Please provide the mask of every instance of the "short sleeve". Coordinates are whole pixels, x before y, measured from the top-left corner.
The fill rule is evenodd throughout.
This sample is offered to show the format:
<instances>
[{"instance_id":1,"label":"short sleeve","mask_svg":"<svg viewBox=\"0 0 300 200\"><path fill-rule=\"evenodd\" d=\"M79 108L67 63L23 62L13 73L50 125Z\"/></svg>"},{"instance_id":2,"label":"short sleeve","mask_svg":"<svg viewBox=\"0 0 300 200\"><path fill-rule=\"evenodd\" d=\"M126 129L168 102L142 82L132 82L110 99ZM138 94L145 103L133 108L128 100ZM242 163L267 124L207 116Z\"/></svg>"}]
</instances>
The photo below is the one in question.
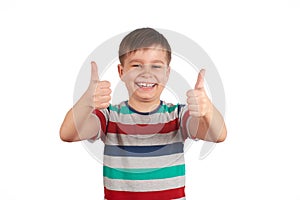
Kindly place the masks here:
<instances>
[{"instance_id":1,"label":"short sleeve","mask_svg":"<svg viewBox=\"0 0 300 200\"><path fill-rule=\"evenodd\" d=\"M104 109L98 110L100 109L96 109L91 113L96 116L99 120L99 127L100 125L99 131L95 137L89 140L91 142L93 142L99 139L104 140L107 132L107 126L109 119L109 109L107 108L108 109Z\"/></svg>"},{"instance_id":2,"label":"short sleeve","mask_svg":"<svg viewBox=\"0 0 300 200\"><path fill-rule=\"evenodd\" d=\"M178 107L178 115L180 124L180 129L182 133L184 139L191 138L189 139L196 140L196 139L189 131L188 126L190 119L190 115L188 110L188 106L185 104L179 104Z\"/></svg>"}]
</instances>

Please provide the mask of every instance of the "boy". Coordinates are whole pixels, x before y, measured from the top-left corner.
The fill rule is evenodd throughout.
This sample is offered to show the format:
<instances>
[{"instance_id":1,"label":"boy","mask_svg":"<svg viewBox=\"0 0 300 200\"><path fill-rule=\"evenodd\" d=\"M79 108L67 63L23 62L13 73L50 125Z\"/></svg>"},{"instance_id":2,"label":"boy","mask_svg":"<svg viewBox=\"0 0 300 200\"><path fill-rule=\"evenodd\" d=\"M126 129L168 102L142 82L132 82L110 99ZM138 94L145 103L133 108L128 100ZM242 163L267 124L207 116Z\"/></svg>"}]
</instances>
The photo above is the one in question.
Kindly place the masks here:
<instances>
[{"instance_id":1,"label":"boy","mask_svg":"<svg viewBox=\"0 0 300 200\"><path fill-rule=\"evenodd\" d=\"M204 70L200 71L194 89L187 92L187 105L175 105L161 101L160 96L169 77L170 72L171 50L169 43L163 35L151 28L143 28L132 31L122 41L119 48L119 59L118 72L121 79L125 84L130 98L117 105L110 105L111 95L110 83L106 81L99 81L96 62L91 62L91 79L89 87L75 105L67 114L60 130L61 140L70 142L84 140L95 140L100 139L105 143L103 163L104 189L105 199L112 200L133 200L137 199L148 200L154 200L185 199L185 169L183 148L185 139L189 138L217 142L224 141L227 133L224 121L221 115L208 98L204 89Z\"/></svg>"}]
</instances>

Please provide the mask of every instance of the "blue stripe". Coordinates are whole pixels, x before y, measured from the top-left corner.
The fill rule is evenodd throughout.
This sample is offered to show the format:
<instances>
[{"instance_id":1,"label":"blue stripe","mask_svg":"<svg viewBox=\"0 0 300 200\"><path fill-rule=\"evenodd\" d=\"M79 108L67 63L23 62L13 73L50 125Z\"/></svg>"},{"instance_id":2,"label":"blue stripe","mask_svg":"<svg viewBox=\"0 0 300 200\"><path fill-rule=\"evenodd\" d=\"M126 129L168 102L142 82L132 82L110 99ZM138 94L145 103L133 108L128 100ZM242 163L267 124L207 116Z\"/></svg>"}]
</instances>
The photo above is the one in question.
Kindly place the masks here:
<instances>
[{"instance_id":1,"label":"blue stripe","mask_svg":"<svg viewBox=\"0 0 300 200\"><path fill-rule=\"evenodd\" d=\"M174 154L179 153L183 153L183 145L182 141L177 143L170 144L166 145L148 146L122 146L106 145L105 144L104 155L112 156L116 156L137 157L148 157L161 156Z\"/></svg>"}]
</instances>

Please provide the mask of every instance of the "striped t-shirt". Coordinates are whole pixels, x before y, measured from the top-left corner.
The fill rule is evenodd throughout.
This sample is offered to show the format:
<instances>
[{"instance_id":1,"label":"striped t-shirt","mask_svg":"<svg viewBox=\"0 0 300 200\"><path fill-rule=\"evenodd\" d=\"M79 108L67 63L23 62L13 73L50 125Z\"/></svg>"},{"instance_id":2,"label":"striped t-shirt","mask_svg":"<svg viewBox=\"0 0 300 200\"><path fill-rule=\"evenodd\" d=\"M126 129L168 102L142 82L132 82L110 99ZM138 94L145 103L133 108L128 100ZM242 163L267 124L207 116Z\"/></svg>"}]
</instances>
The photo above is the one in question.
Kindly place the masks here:
<instances>
[{"instance_id":1,"label":"striped t-shirt","mask_svg":"<svg viewBox=\"0 0 300 200\"><path fill-rule=\"evenodd\" d=\"M185 173L184 150L184 142L187 137L186 124L188 113L185 106L179 104L175 105L162 102L154 111L147 113L142 113L135 110L129 106L127 100L117 105L110 105L108 109L98 110L94 112L100 120L101 126L101 130L99 136L105 145L104 150L103 169L104 187L105 200L156 200L185 199Z\"/></svg>"}]
</instances>

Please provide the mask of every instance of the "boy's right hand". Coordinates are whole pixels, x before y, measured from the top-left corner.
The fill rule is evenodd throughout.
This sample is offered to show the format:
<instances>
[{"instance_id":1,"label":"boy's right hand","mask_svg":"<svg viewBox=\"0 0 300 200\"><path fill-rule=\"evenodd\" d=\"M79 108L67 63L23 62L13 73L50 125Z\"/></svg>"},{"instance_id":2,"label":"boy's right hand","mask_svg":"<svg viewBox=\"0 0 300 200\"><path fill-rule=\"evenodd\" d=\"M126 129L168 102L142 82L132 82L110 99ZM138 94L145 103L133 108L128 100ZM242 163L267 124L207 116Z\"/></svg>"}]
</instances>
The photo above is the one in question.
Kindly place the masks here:
<instances>
[{"instance_id":1,"label":"boy's right hand","mask_svg":"<svg viewBox=\"0 0 300 200\"><path fill-rule=\"evenodd\" d=\"M111 91L110 87L111 85L109 81L100 81L99 78L98 73L98 69L97 65L93 60L91 63L91 77L90 84L88 88L87 93L89 101L89 106L93 108L94 109L104 109L108 107L111 99L110 93L111 95Z\"/></svg>"}]
</instances>

